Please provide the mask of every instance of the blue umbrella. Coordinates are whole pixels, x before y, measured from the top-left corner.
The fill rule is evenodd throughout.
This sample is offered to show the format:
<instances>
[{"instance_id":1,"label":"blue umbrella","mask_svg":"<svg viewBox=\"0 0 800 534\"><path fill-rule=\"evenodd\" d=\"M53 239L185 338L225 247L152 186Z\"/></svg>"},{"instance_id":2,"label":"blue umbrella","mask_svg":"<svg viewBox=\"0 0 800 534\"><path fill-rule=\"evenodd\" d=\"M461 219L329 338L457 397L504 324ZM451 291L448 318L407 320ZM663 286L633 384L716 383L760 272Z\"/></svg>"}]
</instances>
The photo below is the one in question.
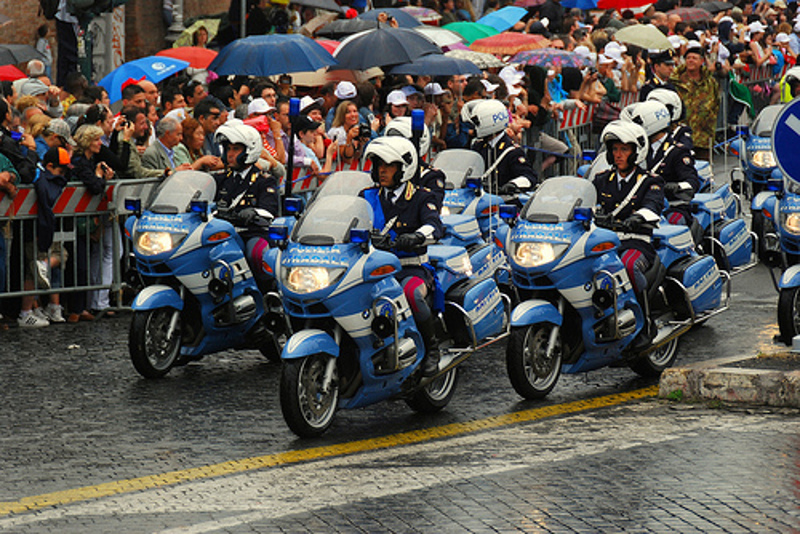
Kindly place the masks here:
<instances>
[{"instance_id":1,"label":"blue umbrella","mask_svg":"<svg viewBox=\"0 0 800 534\"><path fill-rule=\"evenodd\" d=\"M420 57L408 63L393 67L387 73L392 74L427 75L434 76L472 75L475 74L480 75L482 72L480 68L471 61L442 55L433 54Z\"/></svg>"},{"instance_id":2,"label":"blue umbrella","mask_svg":"<svg viewBox=\"0 0 800 534\"><path fill-rule=\"evenodd\" d=\"M525 8L513 6L506 6L496 11L492 12L475 22L495 28L501 33L509 29L522 19L528 13Z\"/></svg>"},{"instance_id":3,"label":"blue umbrella","mask_svg":"<svg viewBox=\"0 0 800 534\"><path fill-rule=\"evenodd\" d=\"M583 10L588 10L597 9L597 0L563 0L561 4L563 7L571 9L572 8L577 8Z\"/></svg>"},{"instance_id":4,"label":"blue umbrella","mask_svg":"<svg viewBox=\"0 0 800 534\"><path fill-rule=\"evenodd\" d=\"M357 16L358 19L367 20L376 20L380 13L386 13L389 18L393 18L397 21L399 28L411 28L423 25L422 23L410 14L398 8L376 8L369 11L367 11Z\"/></svg>"},{"instance_id":5,"label":"blue umbrella","mask_svg":"<svg viewBox=\"0 0 800 534\"><path fill-rule=\"evenodd\" d=\"M131 79L137 82L146 79L154 83L158 83L168 77L185 69L189 66L189 62L168 57L158 56L150 56L125 63L110 73L99 82L100 86L107 90L111 103L121 100L121 94L122 86Z\"/></svg>"},{"instance_id":6,"label":"blue umbrella","mask_svg":"<svg viewBox=\"0 0 800 534\"><path fill-rule=\"evenodd\" d=\"M371 67L404 64L424 55L433 54L441 54L441 49L421 34L409 29L383 27L368 31L348 37L335 51L335 56L341 68L356 70L364 70Z\"/></svg>"},{"instance_id":7,"label":"blue umbrella","mask_svg":"<svg viewBox=\"0 0 800 534\"><path fill-rule=\"evenodd\" d=\"M312 39L299 34L274 34L245 37L234 41L222 49L207 69L221 75L242 75L265 76L295 72L311 72L337 63L336 59L326 50Z\"/></svg>"}]
</instances>

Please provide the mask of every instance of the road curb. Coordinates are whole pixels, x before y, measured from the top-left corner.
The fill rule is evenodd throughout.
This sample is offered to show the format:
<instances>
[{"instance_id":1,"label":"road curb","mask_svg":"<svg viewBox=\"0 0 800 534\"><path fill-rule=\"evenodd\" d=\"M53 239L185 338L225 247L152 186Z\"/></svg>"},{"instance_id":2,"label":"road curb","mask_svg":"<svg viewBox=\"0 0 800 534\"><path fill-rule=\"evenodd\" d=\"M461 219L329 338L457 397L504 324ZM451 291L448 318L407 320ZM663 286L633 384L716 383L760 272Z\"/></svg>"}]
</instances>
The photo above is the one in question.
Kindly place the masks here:
<instances>
[{"instance_id":1,"label":"road curb","mask_svg":"<svg viewBox=\"0 0 800 534\"><path fill-rule=\"evenodd\" d=\"M675 391L681 391L682 400L717 400L725 402L800 408L800 370L782 371L777 370L742 368L734 365L747 360L752 360L756 357L751 355L717 359L665 370L662 374L659 386L659 397L675 399Z\"/></svg>"}]
</instances>

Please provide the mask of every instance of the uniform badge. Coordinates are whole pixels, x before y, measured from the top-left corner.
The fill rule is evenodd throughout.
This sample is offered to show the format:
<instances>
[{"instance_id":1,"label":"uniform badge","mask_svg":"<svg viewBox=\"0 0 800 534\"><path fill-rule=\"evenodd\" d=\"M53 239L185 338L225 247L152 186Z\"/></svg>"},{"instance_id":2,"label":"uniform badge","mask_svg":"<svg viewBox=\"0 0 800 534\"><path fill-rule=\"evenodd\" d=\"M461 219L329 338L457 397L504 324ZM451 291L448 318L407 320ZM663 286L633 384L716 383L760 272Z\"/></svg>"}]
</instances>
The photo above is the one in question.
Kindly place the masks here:
<instances>
[{"instance_id":1,"label":"uniform badge","mask_svg":"<svg viewBox=\"0 0 800 534\"><path fill-rule=\"evenodd\" d=\"M443 180L439 179L437 179L437 186L440 188L444 188L444 184Z\"/></svg>"},{"instance_id":2,"label":"uniform badge","mask_svg":"<svg viewBox=\"0 0 800 534\"><path fill-rule=\"evenodd\" d=\"M519 160L518 158L519 163L524 164L526 161L525 157L519 157Z\"/></svg>"},{"instance_id":3,"label":"uniform badge","mask_svg":"<svg viewBox=\"0 0 800 534\"><path fill-rule=\"evenodd\" d=\"M427 206L430 210L435 211L436 211L436 206L432 203L427 203Z\"/></svg>"},{"instance_id":4,"label":"uniform badge","mask_svg":"<svg viewBox=\"0 0 800 534\"><path fill-rule=\"evenodd\" d=\"M274 188L270 187L269 186L266 190L267 193L274 193L276 192Z\"/></svg>"},{"instance_id":5,"label":"uniform badge","mask_svg":"<svg viewBox=\"0 0 800 534\"><path fill-rule=\"evenodd\" d=\"M683 158L683 163L686 165L691 165L691 160L688 156Z\"/></svg>"}]
</instances>

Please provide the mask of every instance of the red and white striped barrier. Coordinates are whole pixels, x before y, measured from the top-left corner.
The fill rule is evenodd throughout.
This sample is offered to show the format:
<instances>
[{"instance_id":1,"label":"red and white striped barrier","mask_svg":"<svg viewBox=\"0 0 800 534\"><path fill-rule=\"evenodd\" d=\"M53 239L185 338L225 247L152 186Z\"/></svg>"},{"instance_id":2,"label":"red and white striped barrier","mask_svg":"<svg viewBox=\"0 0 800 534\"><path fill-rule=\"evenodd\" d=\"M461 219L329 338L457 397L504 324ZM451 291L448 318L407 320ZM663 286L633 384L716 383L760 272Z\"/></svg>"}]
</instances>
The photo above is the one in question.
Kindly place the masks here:
<instances>
[{"instance_id":1,"label":"red and white striped barrier","mask_svg":"<svg viewBox=\"0 0 800 534\"><path fill-rule=\"evenodd\" d=\"M89 193L84 186L66 186L54 206L53 210L56 215L66 215L101 212L108 211L109 202L113 197L116 184L109 184L104 194L96 195ZM34 216L38 214L38 207L35 189L31 186L21 186L18 191L16 197L12 199L7 195L3 194L0 198L0 219L17 217Z\"/></svg>"}]
</instances>

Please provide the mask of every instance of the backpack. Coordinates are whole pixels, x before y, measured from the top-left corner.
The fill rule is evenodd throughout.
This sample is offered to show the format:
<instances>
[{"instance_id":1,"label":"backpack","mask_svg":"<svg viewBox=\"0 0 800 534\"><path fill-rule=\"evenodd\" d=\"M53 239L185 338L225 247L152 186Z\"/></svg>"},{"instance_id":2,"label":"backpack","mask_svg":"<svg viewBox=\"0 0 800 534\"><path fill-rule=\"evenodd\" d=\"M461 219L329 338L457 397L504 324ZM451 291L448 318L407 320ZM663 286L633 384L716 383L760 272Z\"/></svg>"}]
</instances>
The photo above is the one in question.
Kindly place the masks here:
<instances>
[{"instance_id":1,"label":"backpack","mask_svg":"<svg viewBox=\"0 0 800 534\"><path fill-rule=\"evenodd\" d=\"M54 20L59 7L59 0L39 0L40 7L38 12L48 20Z\"/></svg>"}]
</instances>

